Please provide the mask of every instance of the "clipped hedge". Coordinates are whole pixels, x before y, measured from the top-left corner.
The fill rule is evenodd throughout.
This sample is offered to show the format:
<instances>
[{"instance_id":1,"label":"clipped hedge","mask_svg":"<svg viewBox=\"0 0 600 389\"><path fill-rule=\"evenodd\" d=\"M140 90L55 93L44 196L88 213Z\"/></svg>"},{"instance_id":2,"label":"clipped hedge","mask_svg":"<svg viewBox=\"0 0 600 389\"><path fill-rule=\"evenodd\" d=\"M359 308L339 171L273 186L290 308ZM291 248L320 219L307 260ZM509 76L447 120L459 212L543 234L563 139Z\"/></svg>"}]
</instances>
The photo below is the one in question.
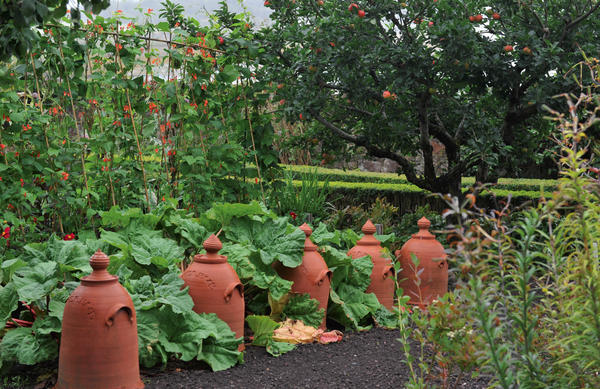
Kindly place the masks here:
<instances>
[{"instance_id":1,"label":"clipped hedge","mask_svg":"<svg viewBox=\"0 0 600 389\"><path fill-rule=\"evenodd\" d=\"M331 192L327 200L337 206L371 204L378 198L384 198L390 203L398 207L401 214L414 211L417 207L429 204L434 211L441 211L448 208L446 202L429 192L411 184L372 183L368 182L356 182L330 181L329 185ZM519 205L527 203L537 203L548 191L518 191L495 188L491 189L481 193L477 202L478 206L499 208L496 202L505 201L510 194L512 204ZM293 180L294 184L300 186L303 181Z\"/></svg>"},{"instance_id":2,"label":"clipped hedge","mask_svg":"<svg viewBox=\"0 0 600 389\"><path fill-rule=\"evenodd\" d=\"M367 172L356 170L347 170L326 168L300 165L280 165L285 169L292 172L300 174L313 173L317 175L320 181L328 180L335 181L368 183L393 184L410 184L404 175L400 175L392 173ZM538 191L550 192L557 189L557 180L534 179L500 178L494 188L513 191ZM461 185L465 189L471 187L475 182L475 177L463 177Z\"/></svg>"}]
</instances>

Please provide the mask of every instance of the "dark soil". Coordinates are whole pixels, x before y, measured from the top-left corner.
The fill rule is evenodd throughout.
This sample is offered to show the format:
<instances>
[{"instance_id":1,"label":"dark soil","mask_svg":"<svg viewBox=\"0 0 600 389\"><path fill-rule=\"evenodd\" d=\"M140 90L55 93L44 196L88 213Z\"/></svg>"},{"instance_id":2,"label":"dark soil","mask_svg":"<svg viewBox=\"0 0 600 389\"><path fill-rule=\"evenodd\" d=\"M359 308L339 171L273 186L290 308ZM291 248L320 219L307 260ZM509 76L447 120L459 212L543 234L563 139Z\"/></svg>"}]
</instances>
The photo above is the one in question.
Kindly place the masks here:
<instances>
[{"instance_id":1,"label":"dark soil","mask_svg":"<svg viewBox=\"0 0 600 389\"><path fill-rule=\"evenodd\" d=\"M281 387L300 388L334 387L338 388L357 387L402 388L409 378L410 372L405 363L401 343L396 340L400 336L398 331L375 328L370 331L358 333L345 333L343 342L326 345L312 344L299 346L294 350L276 358L268 355L263 347L247 346L245 354L245 363L222 372L212 372L204 363L198 362L183 363L176 361L170 362L164 371L157 369L144 369L140 372L147 388L277 388ZM56 363L43 367L37 367L35 372L29 369L29 382L35 382L39 375L46 374L45 379L35 384L24 384L22 379L7 388L51 388L56 378ZM487 388L489 384L489 377L471 378L465 375L456 388ZM450 387L454 385L456 377L451 375L449 379ZM414 343L411 348L415 353L420 348ZM425 385L432 388L433 381Z\"/></svg>"}]
</instances>

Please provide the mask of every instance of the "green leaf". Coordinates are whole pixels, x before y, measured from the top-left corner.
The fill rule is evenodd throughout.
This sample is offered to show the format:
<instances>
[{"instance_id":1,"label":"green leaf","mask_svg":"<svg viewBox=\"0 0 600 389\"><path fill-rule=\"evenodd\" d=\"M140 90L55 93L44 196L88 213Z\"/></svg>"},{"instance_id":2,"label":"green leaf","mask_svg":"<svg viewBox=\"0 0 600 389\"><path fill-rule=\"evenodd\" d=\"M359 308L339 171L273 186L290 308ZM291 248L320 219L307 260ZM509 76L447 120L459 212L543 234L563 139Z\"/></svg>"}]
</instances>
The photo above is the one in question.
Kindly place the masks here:
<instances>
[{"instance_id":1,"label":"green leaf","mask_svg":"<svg viewBox=\"0 0 600 389\"><path fill-rule=\"evenodd\" d=\"M51 335L35 335L32 328L20 327L6 332L0 345L0 359L7 361L15 361L21 364L28 365L34 365L41 362L55 359L58 355L58 344Z\"/></svg>"},{"instance_id":2,"label":"green leaf","mask_svg":"<svg viewBox=\"0 0 600 389\"><path fill-rule=\"evenodd\" d=\"M248 204L234 203L226 203L216 204L206 212L205 216L209 219L218 221L223 226L229 225L233 218L242 218L248 216L263 215L266 213L257 201L253 201Z\"/></svg>"},{"instance_id":3,"label":"green leaf","mask_svg":"<svg viewBox=\"0 0 600 389\"><path fill-rule=\"evenodd\" d=\"M161 267L166 268L172 264L180 262L183 258L184 249L178 246L176 242L170 239L163 238L158 236L153 236L150 240L148 234L138 234L133 239L131 245L131 254L135 261L142 265L148 265L152 263Z\"/></svg>"},{"instance_id":4,"label":"green leaf","mask_svg":"<svg viewBox=\"0 0 600 389\"><path fill-rule=\"evenodd\" d=\"M49 262L41 263L32 267L22 268L16 271L13 280L16 289L19 295L20 300L24 300L28 303L41 299L50 293L50 291L55 288L60 280L57 276L57 263L51 261Z\"/></svg>"},{"instance_id":5,"label":"green leaf","mask_svg":"<svg viewBox=\"0 0 600 389\"><path fill-rule=\"evenodd\" d=\"M0 323L4 323L10 318L13 311L17 309L18 305L18 295L16 291L14 283L8 283L5 287L0 286Z\"/></svg>"},{"instance_id":6,"label":"green leaf","mask_svg":"<svg viewBox=\"0 0 600 389\"><path fill-rule=\"evenodd\" d=\"M250 260L250 258L253 252L245 246L235 243L237 244L228 244L221 249L219 253L228 257L228 262L234 269L239 278L242 280L250 279L254 277L256 269Z\"/></svg>"},{"instance_id":7,"label":"green leaf","mask_svg":"<svg viewBox=\"0 0 600 389\"><path fill-rule=\"evenodd\" d=\"M151 367L159 363L166 364L168 356L163 346L159 344L160 324L155 311L136 311L139 357L139 359L141 364L146 367Z\"/></svg>"},{"instance_id":8,"label":"green leaf","mask_svg":"<svg viewBox=\"0 0 600 389\"><path fill-rule=\"evenodd\" d=\"M382 305L379 306L373 315L373 318L377 326L386 328L387 329L393 329L398 328L398 323L399 317L397 309L395 307L393 312L389 310Z\"/></svg>"},{"instance_id":9,"label":"green leaf","mask_svg":"<svg viewBox=\"0 0 600 389\"><path fill-rule=\"evenodd\" d=\"M317 328L321 325L325 313L323 308L319 309L319 301L311 298L309 294L306 293L301 295L296 294L292 296L284 308L283 311L284 318L288 318L300 320L305 324Z\"/></svg>"},{"instance_id":10,"label":"green leaf","mask_svg":"<svg viewBox=\"0 0 600 389\"><path fill-rule=\"evenodd\" d=\"M271 340L273 335L273 331L278 328L280 324L272 320L267 316L250 315L246 317L246 321L253 333L254 338L252 344L259 346L266 346L269 340Z\"/></svg>"},{"instance_id":11,"label":"green leaf","mask_svg":"<svg viewBox=\"0 0 600 389\"><path fill-rule=\"evenodd\" d=\"M226 237L232 241L253 246L260 254L260 258L265 265L270 265L277 260L287 267L294 268L301 264L304 251L304 244L305 236L304 232L295 227L289 234L287 231L288 224L286 218L280 218L275 220L266 222L246 219L241 219L233 225L227 228Z\"/></svg>"},{"instance_id":12,"label":"green leaf","mask_svg":"<svg viewBox=\"0 0 600 389\"><path fill-rule=\"evenodd\" d=\"M296 345L291 343L274 341L273 339L270 339L267 344L266 347L266 351L273 356L277 357L285 353L294 349L295 349Z\"/></svg>"}]
</instances>

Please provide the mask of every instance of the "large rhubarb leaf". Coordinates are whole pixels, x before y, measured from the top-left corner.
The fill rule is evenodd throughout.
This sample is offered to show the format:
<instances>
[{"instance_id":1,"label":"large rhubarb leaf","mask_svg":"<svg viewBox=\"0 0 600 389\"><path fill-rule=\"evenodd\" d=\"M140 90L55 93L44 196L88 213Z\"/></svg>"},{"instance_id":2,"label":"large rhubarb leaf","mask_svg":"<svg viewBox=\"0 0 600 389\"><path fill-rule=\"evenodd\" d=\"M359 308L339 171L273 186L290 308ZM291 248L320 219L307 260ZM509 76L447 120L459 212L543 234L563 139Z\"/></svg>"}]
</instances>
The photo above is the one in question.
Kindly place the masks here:
<instances>
[{"instance_id":1,"label":"large rhubarb leaf","mask_svg":"<svg viewBox=\"0 0 600 389\"><path fill-rule=\"evenodd\" d=\"M57 285L59 281L58 267L57 262L49 261L44 263L40 263L32 267L26 267L18 269L13 276L13 282L20 299L29 303L41 299L50 293Z\"/></svg>"},{"instance_id":2,"label":"large rhubarb leaf","mask_svg":"<svg viewBox=\"0 0 600 389\"><path fill-rule=\"evenodd\" d=\"M184 361L195 359L206 361L215 370L221 370L231 367L241 360L241 356L237 349L242 339L237 339L227 324L221 320L214 314L205 314L199 315L192 311L194 303L188 293L187 288L182 288L184 283L177 272L167 273L157 284L148 276L144 276L137 280L128 280L125 284L129 291L135 306L138 317L138 341L140 356L140 362L148 368L159 363L166 364L170 354Z\"/></svg>"},{"instance_id":3,"label":"large rhubarb leaf","mask_svg":"<svg viewBox=\"0 0 600 389\"><path fill-rule=\"evenodd\" d=\"M323 308L319 309L319 301L311 298L309 294L305 293L300 295L293 295L283 309L283 317L302 321L306 325L317 328L321 325L322 320L325 313Z\"/></svg>"},{"instance_id":4,"label":"large rhubarb leaf","mask_svg":"<svg viewBox=\"0 0 600 389\"><path fill-rule=\"evenodd\" d=\"M216 204L205 213L204 217L210 220L217 221L221 227L229 225L234 218L239 218L265 215L269 212L256 201L253 201L249 204L235 203L226 203Z\"/></svg>"},{"instance_id":5,"label":"large rhubarb leaf","mask_svg":"<svg viewBox=\"0 0 600 389\"><path fill-rule=\"evenodd\" d=\"M11 317L12 312L17 309L18 305L18 295L14 285L14 283L8 283L5 287L0 286L0 323L5 323L7 319ZM4 326L4 324L1 325Z\"/></svg>"},{"instance_id":6,"label":"large rhubarb leaf","mask_svg":"<svg viewBox=\"0 0 600 389\"><path fill-rule=\"evenodd\" d=\"M89 273L92 269L89 265L89 253L87 247L82 243L76 240L69 241L65 241L52 235L47 242L39 243L31 243L25 246L23 255L20 258L30 266L51 261L58 265L58 270L62 276L71 273L77 278ZM73 279L70 275L68 279Z\"/></svg>"},{"instance_id":7,"label":"large rhubarb leaf","mask_svg":"<svg viewBox=\"0 0 600 389\"><path fill-rule=\"evenodd\" d=\"M256 269L249 257L252 255L253 251L247 247L236 243L234 244L230 244L224 245L223 249L218 253L227 256L229 265L231 264L239 278L244 282L244 280L253 279Z\"/></svg>"},{"instance_id":8,"label":"large rhubarb leaf","mask_svg":"<svg viewBox=\"0 0 600 389\"><path fill-rule=\"evenodd\" d=\"M0 344L0 359L4 361L11 361L26 365L33 365L43 361L55 359L58 355L58 345L53 336L35 333L32 328L23 327L19 327L6 332Z\"/></svg>"},{"instance_id":9,"label":"large rhubarb leaf","mask_svg":"<svg viewBox=\"0 0 600 389\"><path fill-rule=\"evenodd\" d=\"M289 227L286 218L280 218L273 220L261 221L245 219L239 219L226 229L226 236L228 240L245 245L249 248L259 252L260 258L265 265L270 265L277 260L287 267L293 268L301 265L304 246L305 234L297 228Z\"/></svg>"}]
</instances>

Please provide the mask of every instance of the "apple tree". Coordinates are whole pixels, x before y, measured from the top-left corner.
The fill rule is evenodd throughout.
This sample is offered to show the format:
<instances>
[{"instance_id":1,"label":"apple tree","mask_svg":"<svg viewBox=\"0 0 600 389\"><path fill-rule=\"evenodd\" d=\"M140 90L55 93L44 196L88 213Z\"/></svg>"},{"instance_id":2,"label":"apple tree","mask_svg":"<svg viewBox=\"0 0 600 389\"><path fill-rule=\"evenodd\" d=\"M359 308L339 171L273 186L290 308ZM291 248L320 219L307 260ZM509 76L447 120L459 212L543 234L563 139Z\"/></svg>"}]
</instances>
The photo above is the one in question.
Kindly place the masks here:
<instances>
[{"instance_id":1,"label":"apple tree","mask_svg":"<svg viewBox=\"0 0 600 389\"><path fill-rule=\"evenodd\" d=\"M365 151L372 156L389 158L397 162L409 181L429 191L456 194L460 192L460 178L467 173L475 173L482 181L498 175L519 175L523 165L542 153L551 128L542 118L541 106L550 103L554 94L575 89L577 85L564 74L587 53L597 54L600 31L600 1L426 0L401 1L393 0L268 0L264 5L272 9L272 24L261 30L268 54L263 59L262 75L272 80L277 100L281 100L280 110L288 120L312 120L330 137ZM432 150L432 139L444 145L448 168L435 168ZM422 170L416 169L413 156L421 154L424 164Z\"/></svg>"}]
</instances>

